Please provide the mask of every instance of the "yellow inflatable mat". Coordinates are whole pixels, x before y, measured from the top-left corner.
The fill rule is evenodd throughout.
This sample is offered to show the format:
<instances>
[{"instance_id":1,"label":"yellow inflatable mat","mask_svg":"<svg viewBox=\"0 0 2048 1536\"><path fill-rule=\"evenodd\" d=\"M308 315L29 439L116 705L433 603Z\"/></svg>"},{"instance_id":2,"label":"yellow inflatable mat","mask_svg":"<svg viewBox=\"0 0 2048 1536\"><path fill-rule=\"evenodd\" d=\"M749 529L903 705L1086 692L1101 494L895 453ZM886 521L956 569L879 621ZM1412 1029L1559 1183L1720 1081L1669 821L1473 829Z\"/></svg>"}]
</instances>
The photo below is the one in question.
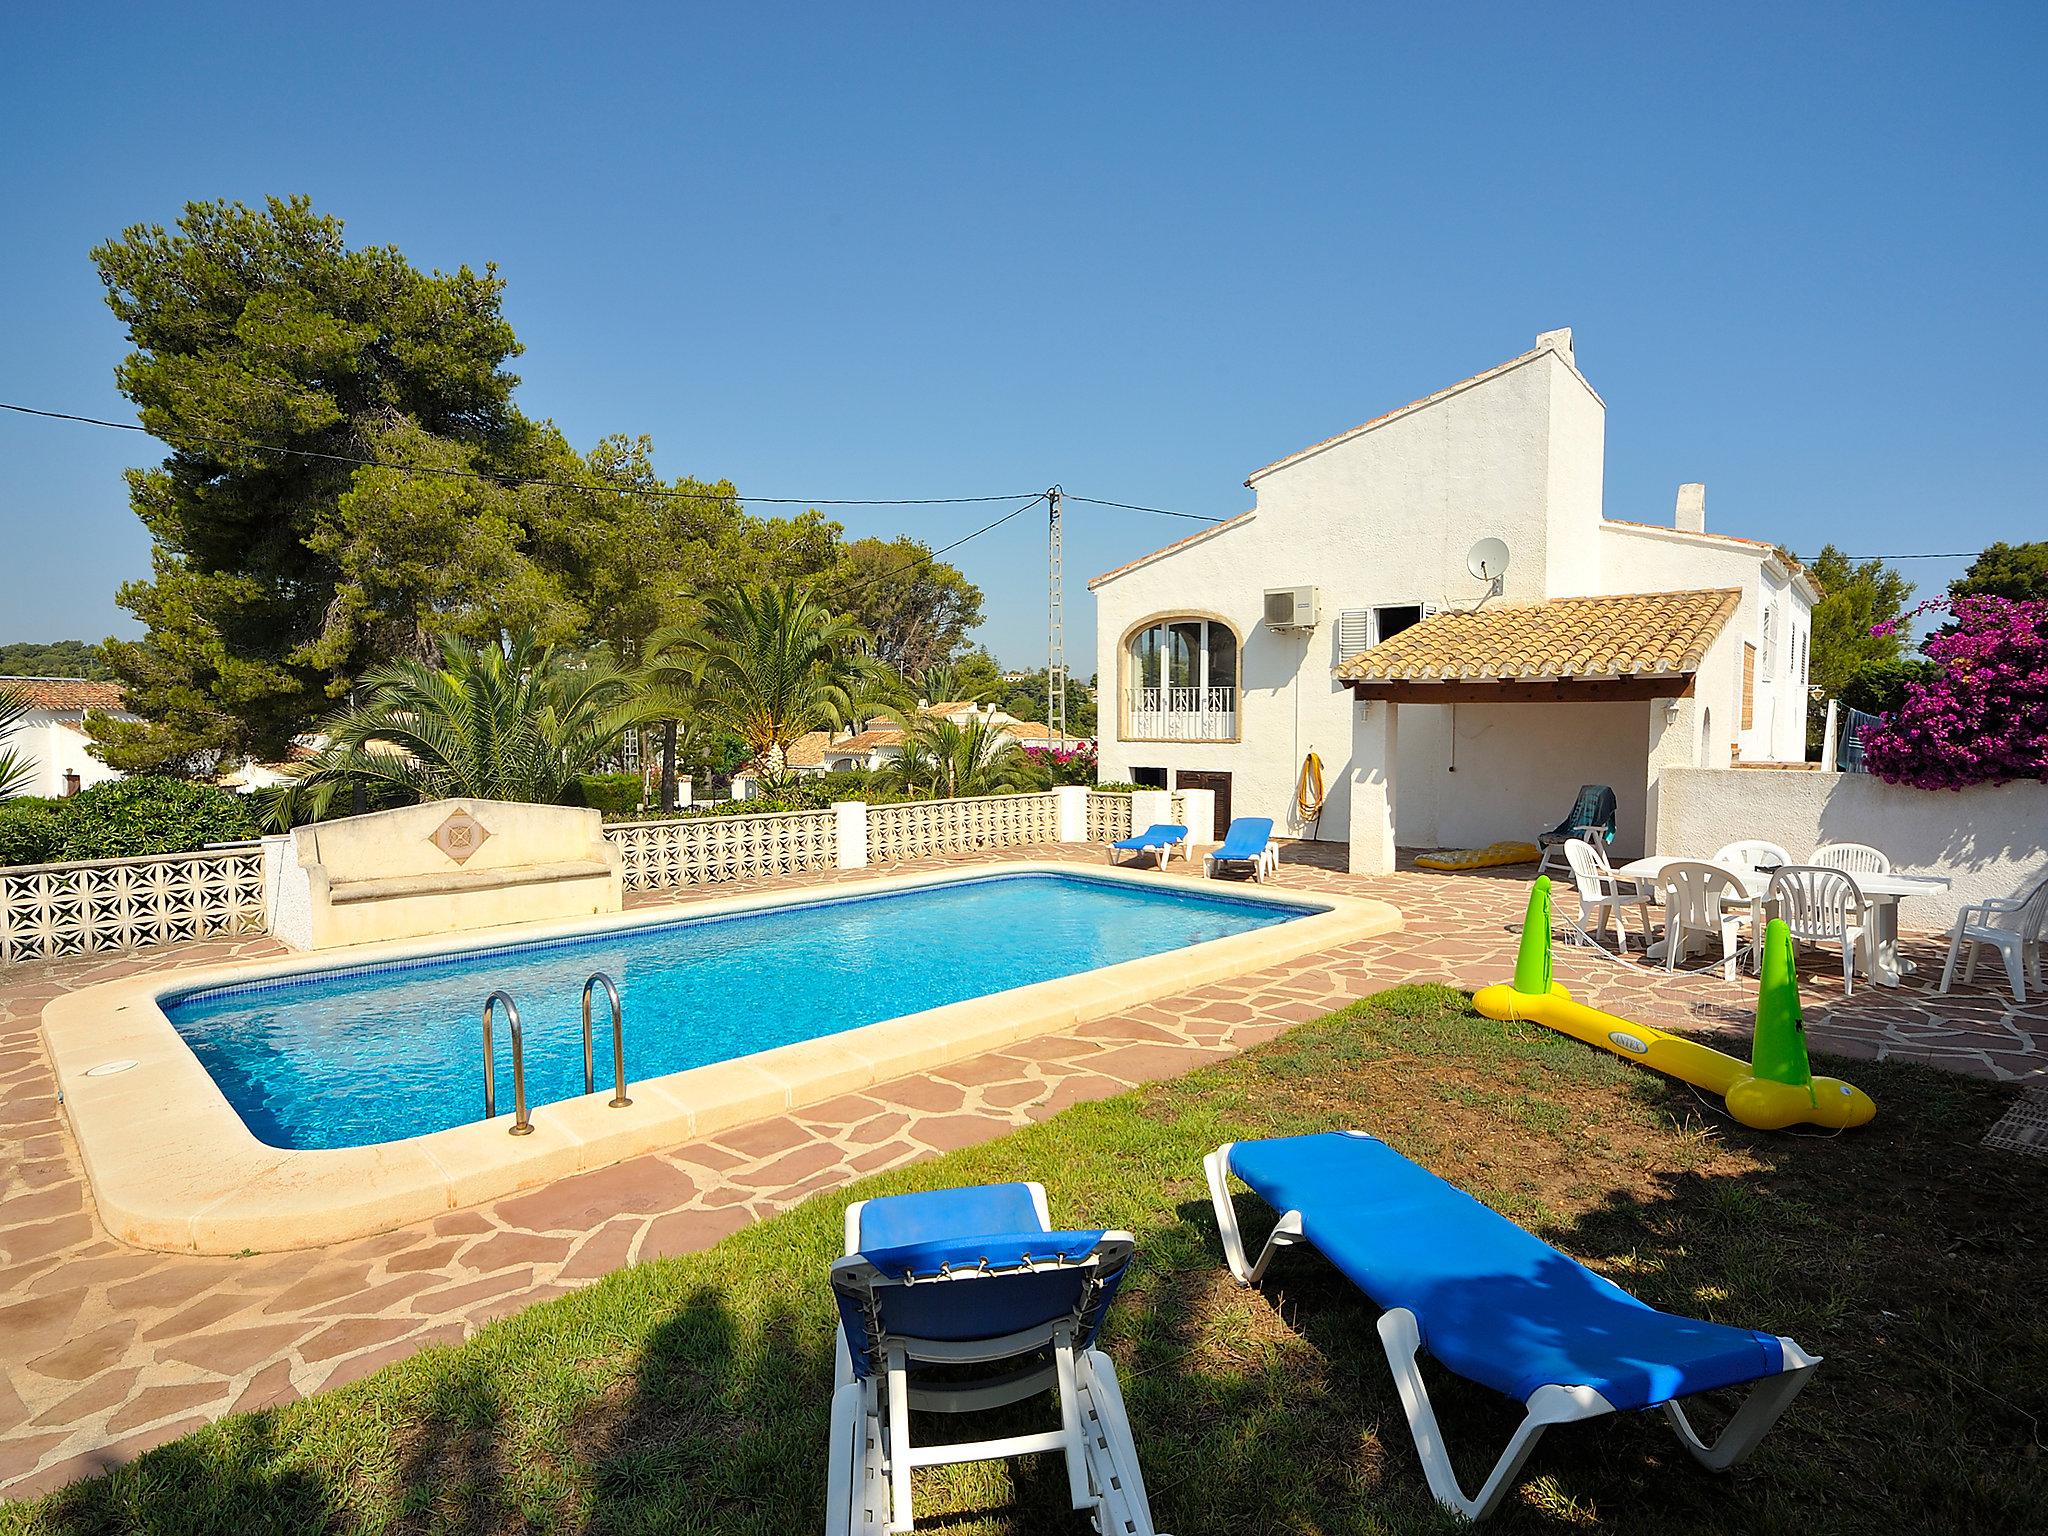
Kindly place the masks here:
<instances>
[{"instance_id":1,"label":"yellow inflatable mat","mask_svg":"<svg viewBox=\"0 0 2048 1536\"><path fill-rule=\"evenodd\" d=\"M1535 862L1539 857L1539 849L1534 843L1505 841L1495 843L1479 849L1444 850L1418 856L1413 860L1417 866L1437 870L1458 871Z\"/></svg>"}]
</instances>

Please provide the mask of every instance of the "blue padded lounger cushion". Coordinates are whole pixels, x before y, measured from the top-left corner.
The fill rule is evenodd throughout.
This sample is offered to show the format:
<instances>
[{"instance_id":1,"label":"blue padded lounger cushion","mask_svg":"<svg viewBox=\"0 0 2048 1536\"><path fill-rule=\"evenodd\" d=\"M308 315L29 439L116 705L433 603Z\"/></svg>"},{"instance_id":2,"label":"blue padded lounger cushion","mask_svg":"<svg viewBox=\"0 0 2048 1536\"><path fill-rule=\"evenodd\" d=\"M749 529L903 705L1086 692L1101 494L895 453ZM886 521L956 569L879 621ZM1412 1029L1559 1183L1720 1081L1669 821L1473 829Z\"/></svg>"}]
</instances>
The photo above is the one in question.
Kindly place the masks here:
<instances>
[{"instance_id":1,"label":"blue padded lounger cushion","mask_svg":"<svg viewBox=\"0 0 2048 1536\"><path fill-rule=\"evenodd\" d=\"M1300 1211L1304 1236L1382 1309L1406 1308L1416 1316L1426 1351L1453 1372L1524 1402L1543 1385L1590 1386L1620 1410L1644 1408L1697 1392L1754 1381L1783 1370L1782 1348L1775 1336L1664 1313L1647 1305L1376 1139L1352 1132L1237 1143L1229 1154L1230 1169L1277 1212Z\"/></svg>"}]
</instances>

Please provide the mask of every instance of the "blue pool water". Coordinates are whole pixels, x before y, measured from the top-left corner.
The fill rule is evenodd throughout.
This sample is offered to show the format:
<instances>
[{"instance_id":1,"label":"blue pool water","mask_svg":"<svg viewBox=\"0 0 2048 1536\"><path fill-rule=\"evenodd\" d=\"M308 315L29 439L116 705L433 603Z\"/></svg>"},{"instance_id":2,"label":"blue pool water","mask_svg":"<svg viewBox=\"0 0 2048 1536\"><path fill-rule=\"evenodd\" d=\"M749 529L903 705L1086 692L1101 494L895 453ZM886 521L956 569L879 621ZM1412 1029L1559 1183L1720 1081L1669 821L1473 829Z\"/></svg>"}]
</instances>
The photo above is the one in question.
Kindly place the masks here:
<instances>
[{"instance_id":1,"label":"blue pool water","mask_svg":"<svg viewBox=\"0 0 2048 1536\"><path fill-rule=\"evenodd\" d=\"M623 996L628 1080L650 1078L942 1005L1281 923L1325 908L1194 894L1072 874L1021 873L958 881L931 888L639 927L535 944L502 946L379 966L340 969L168 995L163 1009L258 1140L280 1148L339 1148L398 1140L481 1118L481 1006L492 989L510 991L523 1015L529 1104L537 1107L582 1093L580 1006L583 982L594 970L609 973ZM593 1002L599 1090L610 1086L609 1014L600 988ZM501 1016L496 1051L497 1101L501 1115L512 1105L509 1039Z\"/></svg>"}]
</instances>

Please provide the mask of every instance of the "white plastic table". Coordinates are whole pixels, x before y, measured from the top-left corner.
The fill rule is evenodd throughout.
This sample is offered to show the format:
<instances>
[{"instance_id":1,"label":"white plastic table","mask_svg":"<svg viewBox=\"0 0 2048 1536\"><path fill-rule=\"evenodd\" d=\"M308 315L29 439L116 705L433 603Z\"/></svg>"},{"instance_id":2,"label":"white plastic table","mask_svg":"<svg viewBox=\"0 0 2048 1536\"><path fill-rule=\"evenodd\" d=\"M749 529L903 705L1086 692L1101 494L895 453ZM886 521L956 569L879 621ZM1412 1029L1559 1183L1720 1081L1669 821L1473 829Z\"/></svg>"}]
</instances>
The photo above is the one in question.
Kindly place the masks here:
<instances>
[{"instance_id":1,"label":"white plastic table","mask_svg":"<svg viewBox=\"0 0 2048 1536\"><path fill-rule=\"evenodd\" d=\"M1950 885L1948 877L1854 872L1850 877L1872 905L1872 925L1865 937L1861 958L1863 972L1878 985L1896 988L1912 966L1899 956L1899 904L1902 899L1931 894ZM1639 889L1653 885L1664 867L1675 862L1714 862L1710 860L1682 860L1680 856L1646 856L1615 868L1615 876L1634 882ZM1757 902L1768 892L1770 877L1751 869L1717 865L1728 870L1742 886L1750 902ZM1661 958L1661 947L1654 954Z\"/></svg>"}]
</instances>

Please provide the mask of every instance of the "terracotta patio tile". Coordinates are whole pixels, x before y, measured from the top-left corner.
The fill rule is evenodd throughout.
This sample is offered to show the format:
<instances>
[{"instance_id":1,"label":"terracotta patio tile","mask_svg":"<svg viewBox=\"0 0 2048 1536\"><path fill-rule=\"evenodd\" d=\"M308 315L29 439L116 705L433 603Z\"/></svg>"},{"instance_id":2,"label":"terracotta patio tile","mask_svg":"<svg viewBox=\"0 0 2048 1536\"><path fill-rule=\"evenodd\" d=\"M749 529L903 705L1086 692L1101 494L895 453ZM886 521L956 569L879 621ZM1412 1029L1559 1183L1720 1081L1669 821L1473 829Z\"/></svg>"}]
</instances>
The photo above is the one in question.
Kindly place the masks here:
<instances>
[{"instance_id":1,"label":"terracotta patio tile","mask_svg":"<svg viewBox=\"0 0 2048 1536\"><path fill-rule=\"evenodd\" d=\"M688 1174L658 1157L638 1157L623 1163L566 1178L538 1190L501 1200L492 1209L505 1225L532 1232L584 1233L618 1214L653 1214L675 1208L692 1198L698 1186Z\"/></svg>"},{"instance_id":2,"label":"terracotta patio tile","mask_svg":"<svg viewBox=\"0 0 2048 1536\"><path fill-rule=\"evenodd\" d=\"M721 1210L688 1210L657 1218L649 1227L636 1256L638 1261L700 1251L710 1247L720 1239L752 1223L752 1215L742 1206L734 1206Z\"/></svg>"},{"instance_id":3,"label":"terracotta patio tile","mask_svg":"<svg viewBox=\"0 0 2048 1536\"><path fill-rule=\"evenodd\" d=\"M630 1253L633 1240L642 1227L639 1219L626 1218L609 1222L588 1237L560 1268L557 1279L567 1281L595 1279L624 1266Z\"/></svg>"},{"instance_id":4,"label":"terracotta patio tile","mask_svg":"<svg viewBox=\"0 0 2048 1536\"><path fill-rule=\"evenodd\" d=\"M250 1379L230 1406L230 1412L255 1412L293 1400L299 1395L293 1386L291 1366L288 1361L278 1360L266 1366Z\"/></svg>"},{"instance_id":5,"label":"terracotta patio tile","mask_svg":"<svg viewBox=\"0 0 2048 1536\"><path fill-rule=\"evenodd\" d=\"M805 1144L812 1139L811 1131L787 1115L774 1118L720 1133L716 1138L716 1144L748 1160L760 1160Z\"/></svg>"},{"instance_id":6,"label":"terracotta patio tile","mask_svg":"<svg viewBox=\"0 0 2048 1536\"><path fill-rule=\"evenodd\" d=\"M420 1327L418 1319L409 1317L389 1318L352 1317L334 1323L302 1342L298 1349L299 1357L310 1365L390 1342L413 1332Z\"/></svg>"},{"instance_id":7,"label":"terracotta patio tile","mask_svg":"<svg viewBox=\"0 0 2048 1536\"><path fill-rule=\"evenodd\" d=\"M298 1338L310 1331L308 1323L295 1322L256 1326L211 1333L158 1347L160 1356L216 1372L225 1377L236 1377L283 1354Z\"/></svg>"},{"instance_id":8,"label":"terracotta patio tile","mask_svg":"<svg viewBox=\"0 0 2048 1536\"><path fill-rule=\"evenodd\" d=\"M956 1111L966 1102L966 1089L951 1083L928 1078L903 1078L886 1083L874 1090L875 1094L889 1103L925 1113L947 1113Z\"/></svg>"},{"instance_id":9,"label":"terracotta patio tile","mask_svg":"<svg viewBox=\"0 0 2048 1536\"><path fill-rule=\"evenodd\" d=\"M770 1189L807 1179L824 1170L837 1166L845 1155L837 1145L830 1143L815 1143L794 1150L747 1174L744 1181L747 1186L758 1189Z\"/></svg>"},{"instance_id":10,"label":"terracotta patio tile","mask_svg":"<svg viewBox=\"0 0 2048 1536\"><path fill-rule=\"evenodd\" d=\"M119 1435L162 1419L216 1402L227 1396L227 1383L218 1380L184 1385L169 1385L147 1388L139 1392L108 1420L104 1430L110 1434Z\"/></svg>"},{"instance_id":11,"label":"terracotta patio tile","mask_svg":"<svg viewBox=\"0 0 2048 1536\"><path fill-rule=\"evenodd\" d=\"M140 1376L140 1368L132 1367L104 1372L90 1379L84 1386L60 1399L37 1414L32 1422L38 1425L67 1425L90 1418L126 1400Z\"/></svg>"},{"instance_id":12,"label":"terracotta patio tile","mask_svg":"<svg viewBox=\"0 0 2048 1536\"><path fill-rule=\"evenodd\" d=\"M420 1316L434 1316L460 1312L479 1302L532 1287L532 1272L529 1268L490 1276L464 1284L444 1287L415 1298L413 1311Z\"/></svg>"},{"instance_id":13,"label":"terracotta patio tile","mask_svg":"<svg viewBox=\"0 0 2048 1536\"><path fill-rule=\"evenodd\" d=\"M125 1356L136 1330L133 1319L121 1319L74 1337L28 1362L30 1367L43 1376L64 1381L83 1381L121 1361Z\"/></svg>"},{"instance_id":14,"label":"terracotta patio tile","mask_svg":"<svg viewBox=\"0 0 2048 1536\"><path fill-rule=\"evenodd\" d=\"M482 1273L490 1273L522 1265L553 1265L566 1258L575 1240L573 1236L540 1235L528 1232L508 1231L477 1241L462 1252L461 1263L466 1269Z\"/></svg>"}]
</instances>

